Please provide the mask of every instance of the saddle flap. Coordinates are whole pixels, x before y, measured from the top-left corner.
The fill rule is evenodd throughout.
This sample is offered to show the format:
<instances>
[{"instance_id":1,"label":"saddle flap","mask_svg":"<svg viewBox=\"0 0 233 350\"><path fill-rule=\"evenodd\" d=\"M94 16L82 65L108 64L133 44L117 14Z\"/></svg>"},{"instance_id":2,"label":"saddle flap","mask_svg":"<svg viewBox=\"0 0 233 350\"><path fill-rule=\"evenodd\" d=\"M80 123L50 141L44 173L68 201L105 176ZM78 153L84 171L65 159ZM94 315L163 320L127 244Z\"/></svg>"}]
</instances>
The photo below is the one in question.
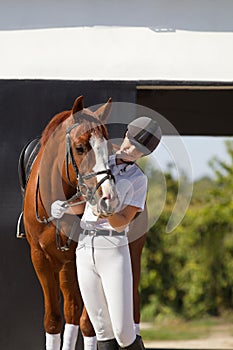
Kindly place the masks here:
<instances>
[{"instance_id":1,"label":"saddle flap","mask_svg":"<svg viewBox=\"0 0 233 350\"><path fill-rule=\"evenodd\" d=\"M24 194L27 182L31 172L32 166L37 156L41 146L40 143L40 138L36 138L26 144L22 150L19 157L18 166L18 174L21 190L23 194Z\"/></svg>"}]
</instances>

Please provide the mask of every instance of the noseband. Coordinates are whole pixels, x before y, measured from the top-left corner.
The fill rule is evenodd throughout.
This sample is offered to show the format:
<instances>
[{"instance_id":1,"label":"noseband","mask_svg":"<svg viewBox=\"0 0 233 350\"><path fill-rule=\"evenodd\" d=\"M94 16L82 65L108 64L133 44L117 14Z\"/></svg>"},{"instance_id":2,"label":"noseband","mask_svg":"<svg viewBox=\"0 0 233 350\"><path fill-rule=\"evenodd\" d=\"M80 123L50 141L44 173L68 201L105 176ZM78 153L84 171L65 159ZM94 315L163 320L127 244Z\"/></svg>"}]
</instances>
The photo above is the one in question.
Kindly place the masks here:
<instances>
[{"instance_id":1,"label":"noseband","mask_svg":"<svg viewBox=\"0 0 233 350\"><path fill-rule=\"evenodd\" d=\"M116 181L110 169L94 172L88 174L82 175L80 173L77 165L75 161L71 143L70 132L75 128L81 124L77 123L67 129L66 134L66 175L70 185L73 187L76 187L72 183L69 176L68 164L71 163L76 176L77 184L77 194L76 192L77 198L81 196L92 205L96 204L95 194L102 184L107 180L111 180ZM86 185L84 180L87 180L102 174L106 174L96 185L94 189L91 189Z\"/></svg>"}]
</instances>

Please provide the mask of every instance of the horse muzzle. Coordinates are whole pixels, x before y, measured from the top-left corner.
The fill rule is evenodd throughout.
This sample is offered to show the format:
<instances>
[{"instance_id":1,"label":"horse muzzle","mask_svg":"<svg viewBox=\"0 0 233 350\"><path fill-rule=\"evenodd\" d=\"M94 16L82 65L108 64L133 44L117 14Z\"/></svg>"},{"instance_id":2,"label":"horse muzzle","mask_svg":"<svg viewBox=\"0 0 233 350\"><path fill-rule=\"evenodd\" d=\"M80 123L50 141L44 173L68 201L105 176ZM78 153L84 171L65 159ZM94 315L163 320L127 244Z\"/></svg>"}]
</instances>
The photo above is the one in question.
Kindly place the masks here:
<instances>
[{"instance_id":1,"label":"horse muzzle","mask_svg":"<svg viewBox=\"0 0 233 350\"><path fill-rule=\"evenodd\" d=\"M107 197L102 197L99 201L97 207L98 212L100 215L109 216L113 214L114 214L115 211L119 204L119 200L117 196L114 196L109 198Z\"/></svg>"}]
</instances>

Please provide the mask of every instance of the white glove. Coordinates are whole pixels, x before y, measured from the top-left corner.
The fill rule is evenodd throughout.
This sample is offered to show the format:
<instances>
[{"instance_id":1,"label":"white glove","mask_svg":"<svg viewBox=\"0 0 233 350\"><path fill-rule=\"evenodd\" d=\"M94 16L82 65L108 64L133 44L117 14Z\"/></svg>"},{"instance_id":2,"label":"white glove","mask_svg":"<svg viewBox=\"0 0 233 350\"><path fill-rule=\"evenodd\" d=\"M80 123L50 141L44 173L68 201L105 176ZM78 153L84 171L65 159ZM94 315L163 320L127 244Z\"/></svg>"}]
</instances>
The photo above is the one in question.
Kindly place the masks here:
<instances>
[{"instance_id":1,"label":"white glove","mask_svg":"<svg viewBox=\"0 0 233 350\"><path fill-rule=\"evenodd\" d=\"M54 202L53 202L51 206L51 213L52 217L56 218L54 219L58 219L62 218L62 217L68 208L68 207L61 206L65 203L62 201L58 200Z\"/></svg>"}]
</instances>

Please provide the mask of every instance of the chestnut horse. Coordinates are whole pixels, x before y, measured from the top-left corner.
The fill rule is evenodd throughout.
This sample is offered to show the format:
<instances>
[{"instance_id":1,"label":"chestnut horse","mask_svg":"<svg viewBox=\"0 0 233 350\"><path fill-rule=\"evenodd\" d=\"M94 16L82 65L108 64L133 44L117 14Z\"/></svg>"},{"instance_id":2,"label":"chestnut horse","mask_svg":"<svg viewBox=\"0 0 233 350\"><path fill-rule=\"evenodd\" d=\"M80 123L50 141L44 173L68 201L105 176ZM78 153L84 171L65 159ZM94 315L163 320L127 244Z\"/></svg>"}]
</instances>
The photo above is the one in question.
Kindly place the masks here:
<instances>
[{"instance_id":1,"label":"chestnut horse","mask_svg":"<svg viewBox=\"0 0 233 350\"><path fill-rule=\"evenodd\" d=\"M60 220L54 220L50 215L51 203L57 199L64 200L67 205L77 205L77 199L80 195L82 200L97 204L102 212L109 214L113 213L117 203L114 180L110 172L106 167L106 159L101 159L109 155L105 151L109 151L110 147L105 141L108 137L106 128L104 124L111 110L111 99L94 112L83 107L83 97L79 96L75 101L72 110L62 112L54 116L44 130L40 141L41 147L32 167L25 191L23 216L26 235L30 248L32 262L42 288L44 297L44 327L46 334L46 349L52 350L60 349L60 335L62 328L62 310L60 310L60 292L62 292L64 301L64 316L66 325L63 337L63 350L70 350L75 348L75 343L70 338L75 338L73 333L77 331L83 307L82 300L77 282L75 256L77 237L79 230L79 223L77 215L66 215ZM100 152L101 147L106 147L104 152ZM95 146L99 150L97 155Z\"/></svg>"}]
</instances>

